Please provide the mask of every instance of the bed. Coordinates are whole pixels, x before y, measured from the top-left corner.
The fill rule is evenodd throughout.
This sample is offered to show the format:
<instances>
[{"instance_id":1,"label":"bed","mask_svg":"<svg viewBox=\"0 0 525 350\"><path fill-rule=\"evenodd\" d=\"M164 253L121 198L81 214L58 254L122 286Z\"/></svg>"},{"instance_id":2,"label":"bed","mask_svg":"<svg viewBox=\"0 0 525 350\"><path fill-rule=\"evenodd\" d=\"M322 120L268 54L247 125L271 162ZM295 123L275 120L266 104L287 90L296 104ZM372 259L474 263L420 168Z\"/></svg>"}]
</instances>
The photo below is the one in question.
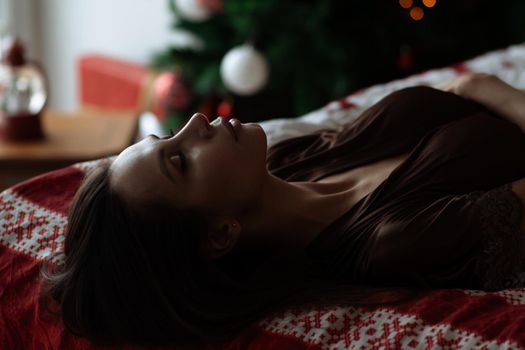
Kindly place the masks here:
<instances>
[{"instance_id":1,"label":"bed","mask_svg":"<svg viewBox=\"0 0 525 350\"><path fill-rule=\"evenodd\" d=\"M208 349L475 349L525 349L525 288L490 293L474 290L451 289L430 291L395 306L357 307L342 305L320 308L308 308L298 311L287 310L270 315L226 344L209 345ZM88 341L74 336L66 330L60 320L45 313L38 299L40 285L39 270L43 261L62 248L69 204L86 171L95 166L100 160L80 163L35 177L11 187L0 194L0 349L98 349ZM349 122L358 116L363 110L391 92L404 87L416 85L435 86L465 72L476 71L494 74L513 86L525 89L525 43L488 53L448 67L430 70L410 77L362 89L298 118L268 120L261 123L267 134L269 147L281 140ZM54 263L62 262L59 254ZM139 349L135 345L124 348Z\"/></svg>"}]
</instances>

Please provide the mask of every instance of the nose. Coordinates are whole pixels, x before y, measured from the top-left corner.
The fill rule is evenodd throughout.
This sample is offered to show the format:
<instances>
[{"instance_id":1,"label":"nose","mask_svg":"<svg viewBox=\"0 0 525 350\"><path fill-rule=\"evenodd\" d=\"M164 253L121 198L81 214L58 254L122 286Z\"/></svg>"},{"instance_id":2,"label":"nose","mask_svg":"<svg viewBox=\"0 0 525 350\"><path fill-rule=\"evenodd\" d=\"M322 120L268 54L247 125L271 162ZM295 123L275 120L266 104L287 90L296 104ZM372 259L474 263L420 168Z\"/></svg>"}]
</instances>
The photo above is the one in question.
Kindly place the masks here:
<instances>
[{"instance_id":1,"label":"nose","mask_svg":"<svg viewBox=\"0 0 525 350\"><path fill-rule=\"evenodd\" d=\"M193 117L204 118L207 120L208 120L207 116L202 113L198 112L199 113L194 113L192 117L193 119Z\"/></svg>"},{"instance_id":2,"label":"nose","mask_svg":"<svg viewBox=\"0 0 525 350\"><path fill-rule=\"evenodd\" d=\"M200 113L196 113L194 114L193 114L188 123L188 125L191 125L191 129L195 128L199 134L203 137L209 137L212 130L211 129L208 119L204 114Z\"/></svg>"}]
</instances>

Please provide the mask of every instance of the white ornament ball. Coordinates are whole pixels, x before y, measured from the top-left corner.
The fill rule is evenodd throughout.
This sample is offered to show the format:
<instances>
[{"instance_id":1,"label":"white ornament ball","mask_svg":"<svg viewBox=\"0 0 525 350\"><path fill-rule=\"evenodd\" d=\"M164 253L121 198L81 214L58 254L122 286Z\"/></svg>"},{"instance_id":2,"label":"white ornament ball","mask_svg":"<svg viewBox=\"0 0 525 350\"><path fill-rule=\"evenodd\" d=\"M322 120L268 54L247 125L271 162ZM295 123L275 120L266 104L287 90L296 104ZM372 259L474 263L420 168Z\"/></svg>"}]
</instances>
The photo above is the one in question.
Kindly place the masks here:
<instances>
[{"instance_id":1,"label":"white ornament ball","mask_svg":"<svg viewBox=\"0 0 525 350\"><path fill-rule=\"evenodd\" d=\"M222 80L225 85L230 91L239 95L251 95L257 92L265 86L268 78L269 70L267 59L251 45L242 45L233 48L225 55L221 63L220 69Z\"/></svg>"},{"instance_id":2,"label":"white ornament ball","mask_svg":"<svg viewBox=\"0 0 525 350\"><path fill-rule=\"evenodd\" d=\"M195 22L200 22L205 20L209 18L212 14L210 10L204 6L201 6L198 2L198 0L175 0L175 5L179 11L182 16L186 19Z\"/></svg>"}]
</instances>

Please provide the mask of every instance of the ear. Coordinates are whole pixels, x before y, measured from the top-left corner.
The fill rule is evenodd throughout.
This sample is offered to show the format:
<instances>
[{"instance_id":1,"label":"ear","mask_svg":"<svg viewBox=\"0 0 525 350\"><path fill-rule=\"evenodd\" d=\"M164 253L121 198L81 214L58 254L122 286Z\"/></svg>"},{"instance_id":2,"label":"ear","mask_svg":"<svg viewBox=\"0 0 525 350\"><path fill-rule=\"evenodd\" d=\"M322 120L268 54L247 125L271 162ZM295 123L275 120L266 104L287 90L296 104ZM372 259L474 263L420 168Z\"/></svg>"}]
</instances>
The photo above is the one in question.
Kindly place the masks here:
<instances>
[{"instance_id":1,"label":"ear","mask_svg":"<svg viewBox=\"0 0 525 350\"><path fill-rule=\"evenodd\" d=\"M224 218L216 221L210 224L207 235L207 239L204 243L203 252L204 256L210 260L216 259L224 255L234 248L239 238L241 230L240 224L237 220Z\"/></svg>"}]
</instances>

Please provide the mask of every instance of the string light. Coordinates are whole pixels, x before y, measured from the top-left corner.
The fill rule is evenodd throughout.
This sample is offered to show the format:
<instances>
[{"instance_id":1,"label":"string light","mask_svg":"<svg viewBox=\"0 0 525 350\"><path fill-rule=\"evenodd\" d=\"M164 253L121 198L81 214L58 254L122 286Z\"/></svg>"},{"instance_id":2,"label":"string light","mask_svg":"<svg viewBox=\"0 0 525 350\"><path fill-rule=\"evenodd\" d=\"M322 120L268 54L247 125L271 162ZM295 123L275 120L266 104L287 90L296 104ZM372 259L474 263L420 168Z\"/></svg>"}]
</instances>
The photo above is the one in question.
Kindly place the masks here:
<instances>
[{"instance_id":1,"label":"string light","mask_svg":"<svg viewBox=\"0 0 525 350\"><path fill-rule=\"evenodd\" d=\"M435 6L436 4L436 0L424 0L422 1L425 6L429 8L431 8Z\"/></svg>"},{"instance_id":2,"label":"string light","mask_svg":"<svg viewBox=\"0 0 525 350\"><path fill-rule=\"evenodd\" d=\"M401 7L405 9L410 9L409 14L412 19L416 21L420 21L424 16L424 11L422 7L418 6L413 6L415 1L411 0L398 0ZM437 2L437 0L421 0L422 4L427 8L431 8L435 6Z\"/></svg>"},{"instance_id":3,"label":"string light","mask_svg":"<svg viewBox=\"0 0 525 350\"><path fill-rule=\"evenodd\" d=\"M422 19L424 15L424 12L422 8L415 6L417 7L413 7L410 11L410 15L413 20L418 21Z\"/></svg>"},{"instance_id":4,"label":"string light","mask_svg":"<svg viewBox=\"0 0 525 350\"><path fill-rule=\"evenodd\" d=\"M413 4L413 0L399 0L399 2L400 6L406 9L411 8Z\"/></svg>"}]
</instances>

